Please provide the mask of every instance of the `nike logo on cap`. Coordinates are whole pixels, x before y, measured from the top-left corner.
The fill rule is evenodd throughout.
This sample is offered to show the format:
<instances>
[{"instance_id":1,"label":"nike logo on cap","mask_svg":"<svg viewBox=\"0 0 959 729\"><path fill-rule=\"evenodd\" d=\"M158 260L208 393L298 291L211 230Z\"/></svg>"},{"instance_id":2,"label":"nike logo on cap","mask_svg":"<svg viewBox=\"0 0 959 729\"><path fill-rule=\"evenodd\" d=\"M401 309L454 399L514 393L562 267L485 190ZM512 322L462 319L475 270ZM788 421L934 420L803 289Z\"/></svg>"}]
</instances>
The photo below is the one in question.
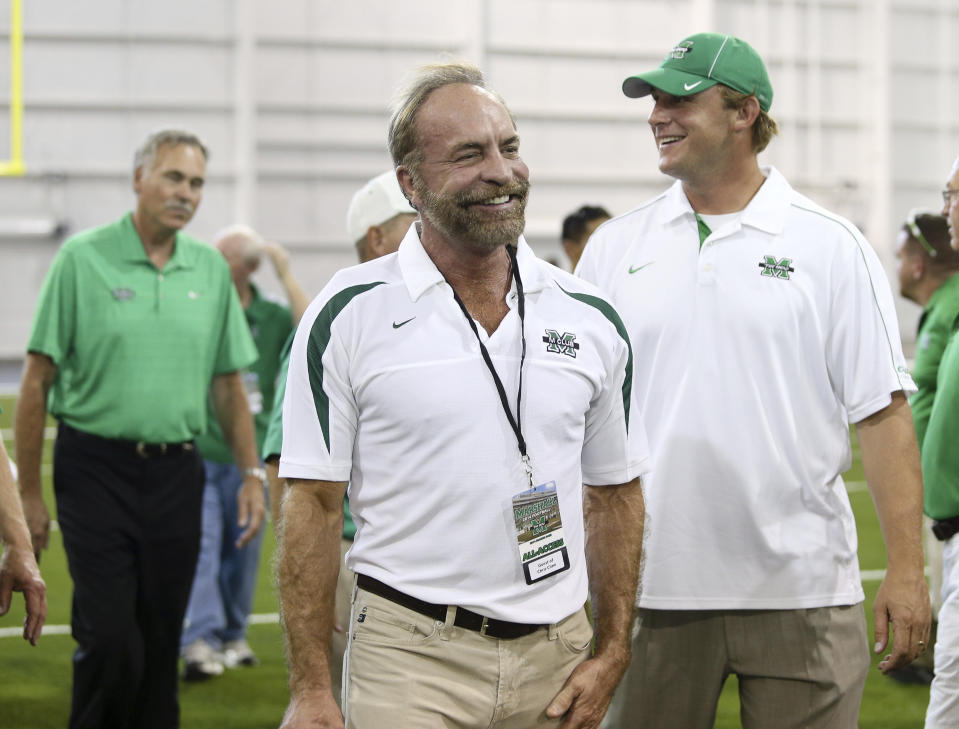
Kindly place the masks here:
<instances>
[{"instance_id":1,"label":"nike logo on cap","mask_svg":"<svg viewBox=\"0 0 959 729\"><path fill-rule=\"evenodd\" d=\"M702 79L692 84L688 83L684 83L684 89L687 91L691 90L699 85L704 81Z\"/></svg>"}]
</instances>

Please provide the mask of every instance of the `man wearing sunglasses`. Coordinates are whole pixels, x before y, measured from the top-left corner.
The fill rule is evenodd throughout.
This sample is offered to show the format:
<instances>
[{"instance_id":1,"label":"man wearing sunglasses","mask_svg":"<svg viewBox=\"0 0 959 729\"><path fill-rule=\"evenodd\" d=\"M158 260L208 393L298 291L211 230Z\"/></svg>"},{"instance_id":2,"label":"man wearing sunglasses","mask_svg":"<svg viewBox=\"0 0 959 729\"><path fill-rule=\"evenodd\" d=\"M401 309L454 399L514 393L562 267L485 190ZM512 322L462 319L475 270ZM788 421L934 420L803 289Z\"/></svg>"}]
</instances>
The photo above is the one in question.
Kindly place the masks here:
<instances>
[{"instance_id":1,"label":"man wearing sunglasses","mask_svg":"<svg viewBox=\"0 0 959 729\"><path fill-rule=\"evenodd\" d=\"M930 212L911 211L898 234L896 253L899 290L901 295L923 307L918 329L915 359L912 371L918 390L910 398L918 443L921 450L936 394L938 372L944 351L953 329L953 323L959 312L959 255L950 246L950 238L946 218ZM930 684L933 676L933 650L921 654L913 663L888 673L892 679L905 683ZM942 548L929 530L924 532L927 560L931 567L930 594L934 616L938 614L938 597L941 586ZM934 618L932 634L934 638L936 622Z\"/></svg>"},{"instance_id":2,"label":"man wearing sunglasses","mask_svg":"<svg viewBox=\"0 0 959 729\"><path fill-rule=\"evenodd\" d=\"M922 446L922 463L924 482L924 511L933 521L933 533L943 546L943 567L938 629L935 645L935 677L932 682L925 729L937 729L954 726L959 712L959 537L954 536L959 532L959 451L956 447L959 425L959 343L954 335L956 322L952 321L950 337L943 352L936 382L937 387ZM959 158L952 168L943 196L942 214L946 217L952 248L959 249Z\"/></svg>"}]
</instances>

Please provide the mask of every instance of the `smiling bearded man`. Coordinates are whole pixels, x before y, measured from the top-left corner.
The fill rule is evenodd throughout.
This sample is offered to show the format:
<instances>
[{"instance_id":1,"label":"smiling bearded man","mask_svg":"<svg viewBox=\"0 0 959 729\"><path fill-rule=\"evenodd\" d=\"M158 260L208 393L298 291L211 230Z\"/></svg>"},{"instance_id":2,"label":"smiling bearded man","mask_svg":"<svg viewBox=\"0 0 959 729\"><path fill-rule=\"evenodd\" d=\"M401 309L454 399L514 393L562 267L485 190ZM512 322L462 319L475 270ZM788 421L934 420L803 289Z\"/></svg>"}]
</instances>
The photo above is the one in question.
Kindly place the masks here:
<instances>
[{"instance_id":1,"label":"smiling bearded man","mask_svg":"<svg viewBox=\"0 0 959 729\"><path fill-rule=\"evenodd\" d=\"M519 153L519 137L511 114L473 66L449 64L424 68L398 102L390 128L390 146L400 186L422 219L408 231L397 252L338 273L308 309L294 339L284 405L280 473L290 484L284 507L278 582L289 652L291 699L283 725L289 729L344 726L330 689L328 660L343 496L347 486L357 533L345 563L357 573L341 700L347 725L356 729L439 726L463 728L596 727L629 660L628 639L642 537L643 499L639 478L646 468L645 437L632 401L632 352L619 317L596 288L536 258L522 236L529 172ZM588 578L595 581L595 654L589 655L594 632L584 613Z\"/></svg>"}]
</instances>

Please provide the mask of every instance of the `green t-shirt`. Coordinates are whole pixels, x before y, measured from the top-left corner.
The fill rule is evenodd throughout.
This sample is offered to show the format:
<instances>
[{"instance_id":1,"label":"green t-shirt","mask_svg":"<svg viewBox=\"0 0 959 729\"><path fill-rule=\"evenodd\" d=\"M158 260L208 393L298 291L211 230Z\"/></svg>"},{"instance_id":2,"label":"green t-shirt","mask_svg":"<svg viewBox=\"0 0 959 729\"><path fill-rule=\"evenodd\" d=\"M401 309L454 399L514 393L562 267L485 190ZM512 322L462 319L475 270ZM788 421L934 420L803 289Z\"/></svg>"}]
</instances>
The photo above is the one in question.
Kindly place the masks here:
<instances>
[{"instance_id":1,"label":"green t-shirt","mask_svg":"<svg viewBox=\"0 0 959 729\"><path fill-rule=\"evenodd\" d=\"M912 374L918 389L909 399L919 445L922 449L929 420L937 390L937 379L943 354L951 334L953 322L959 314L959 275L954 275L941 285L931 296L924 309L919 323L915 361Z\"/></svg>"},{"instance_id":2,"label":"green t-shirt","mask_svg":"<svg viewBox=\"0 0 959 729\"><path fill-rule=\"evenodd\" d=\"M275 386L275 397L265 438L261 451L263 461L280 456L282 449L282 408L286 385L290 354L295 331L288 338L282 348L279 370ZM348 496L344 501L343 538L352 540L356 532L355 524L352 519Z\"/></svg>"},{"instance_id":3,"label":"green t-shirt","mask_svg":"<svg viewBox=\"0 0 959 729\"><path fill-rule=\"evenodd\" d=\"M258 353L257 361L241 372L250 408L254 416L255 431L258 451L262 448L271 414L278 369L284 344L293 330L292 316L288 307L264 298L252 283L252 299L245 311L245 316ZM197 440L197 447L203 458L220 463L232 463L233 456L220 428L210 402L207 420L208 428Z\"/></svg>"},{"instance_id":4,"label":"green t-shirt","mask_svg":"<svg viewBox=\"0 0 959 729\"><path fill-rule=\"evenodd\" d=\"M75 235L65 242L51 265L41 290L27 351L48 355L58 367L47 402L51 415L80 430L104 437L155 442L177 442L194 439L206 429L207 395L213 376L242 369L253 362L257 355L225 261L218 251L183 233L177 233L174 253L161 271L148 259L130 214L116 222Z\"/></svg>"},{"instance_id":5,"label":"green t-shirt","mask_svg":"<svg viewBox=\"0 0 959 729\"><path fill-rule=\"evenodd\" d=\"M921 452L924 489L924 512L933 519L944 519L959 516L959 420L959 339L956 335L959 319L953 323L952 334L943 353L938 373L935 401L932 406Z\"/></svg>"}]
</instances>

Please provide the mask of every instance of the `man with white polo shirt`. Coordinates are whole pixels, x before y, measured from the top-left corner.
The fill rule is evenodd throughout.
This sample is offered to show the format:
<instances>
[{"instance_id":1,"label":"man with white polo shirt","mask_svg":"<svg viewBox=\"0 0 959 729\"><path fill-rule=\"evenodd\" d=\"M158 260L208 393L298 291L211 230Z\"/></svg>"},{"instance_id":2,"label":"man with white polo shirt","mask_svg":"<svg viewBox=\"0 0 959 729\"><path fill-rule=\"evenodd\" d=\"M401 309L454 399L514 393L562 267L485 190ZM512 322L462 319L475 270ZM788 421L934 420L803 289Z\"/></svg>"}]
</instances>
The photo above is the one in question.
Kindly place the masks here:
<instances>
[{"instance_id":1,"label":"man with white polo shirt","mask_svg":"<svg viewBox=\"0 0 959 729\"><path fill-rule=\"evenodd\" d=\"M306 313L294 339L283 411L282 476L288 478L278 580L289 654L291 699L284 727L343 727L330 687L328 659L343 494L347 484L357 533L346 564L357 573L343 690L345 725L358 728L403 727L596 727L626 665L643 521L643 500L638 478L646 463L645 437L632 401L632 351L621 320L596 289L537 259L522 237L529 183L512 115L474 67L446 63L422 69L399 100L390 125L390 146L398 180L420 217L394 254L337 273ZM587 596L587 563L595 597L595 654L590 658L592 631L583 609Z\"/></svg>"},{"instance_id":2,"label":"man with white polo shirt","mask_svg":"<svg viewBox=\"0 0 959 729\"><path fill-rule=\"evenodd\" d=\"M943 566L941 596L934 659L934 673L924 729L953 729L959 716L959 535L959 472L959 452L956 447L959 424L959 342L956 338L954 321L952 333L944 350L938 372L936 392L925 435L922 453L922 465L925 484L925 513L934 520L933 533L943 546ZM943 193L943 215L947 218L952 248L959 251L959 157L953 166Z\"/></svg>"},{"instance_id":3,"label":"man with white polo shirt","mask_svg":"<svg viewBox=\"0 0 959 729\"><path fill-rule=\"evenodd\" d=\"M906 395L915 390L903 358L890 289L877 256L856 228L793 190L777 169L759 166L757 158L777 129L769 115L773 89L762 60L746 42L729 36L703 32L680 41L657 69L625 79L623 90L628 97L653 96L649 121L658 148L660 170L678 180L668 191L600 227L587 246L576 272L605 290L623 312L636 357L638 399L656 466L647 485L649 525L632 663L610 712L610 727L711 728L722 683L731 672L738 675L744 729L791 727L854 728L869 661L854 521L841 475L851 463L848 423L856 423L866 475L879 515L889 557L888 572L875 598L875 653L887 648L890 625L895 633L891 652L878 663L884 673L913 659L928 641L929 611L920 537L921 482L915 437Z\"/></svg>"}]
</instances>

